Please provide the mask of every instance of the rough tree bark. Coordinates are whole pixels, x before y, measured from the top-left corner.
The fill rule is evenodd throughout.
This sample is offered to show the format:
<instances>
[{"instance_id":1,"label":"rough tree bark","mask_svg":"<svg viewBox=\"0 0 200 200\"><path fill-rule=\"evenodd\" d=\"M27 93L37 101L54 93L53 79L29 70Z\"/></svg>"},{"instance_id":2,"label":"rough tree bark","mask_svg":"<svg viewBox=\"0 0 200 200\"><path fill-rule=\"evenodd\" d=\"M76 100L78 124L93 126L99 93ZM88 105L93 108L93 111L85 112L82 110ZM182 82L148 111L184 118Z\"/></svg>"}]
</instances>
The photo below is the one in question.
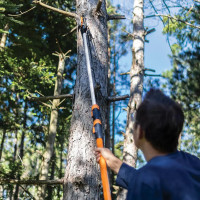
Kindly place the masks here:
<instances>
[{"instance_id":1,"label":"rough tree bark","mask_svg":"<svg viewBox=\"0 0 200 200\"><path fill-rule=\"evenodd\" d=\"M98 199L100 198L100 174L98 164L97 166L93 152L95 147L95 138L92 132L91 104L91 100L86 65L85 54L83 46L83 43L80 31L78 31L77 45L78 49L78 59L76 84L74 91L75 97L74 101L69 142L67 164L64 181L64 193L63 198L64 200L79 199L83 200ZM107 69L108 57L107 32L107 18L105 0L102 1L101 11L97 14L95 12L98 0L76 0L77 13L79 16L84 15L87 25L89 28L91 35L89 39L92 56L92 69L94 81L94 86L98 83L101 87L96 94L97 102L99 105L102 118L102 123L104 127L107 106L105 100L107 97L107 87L108 67Z\"/></svg>"},{"instance_id":2,"label":"rough tree bark","mask_svg":"<svg viewBox=\"0 0 200 200\"><path fill-rule=\"evenodd\" d=\"M134 0L133 15L133 31L134 39L133 37L132 58L132 66L130 72L130 81L131 79L130 88L130 97L127 110L127 119L126 132L124 140L123 161L130 165L135 167L136 163L137 155L137 149L134 143L133 137L134 119L133 117L139 104L140 104L142 99L143 83L144 58L144 39L143 10L143 0ZM127 191L124 189L120 189L117 198L118 200L122 200L126 199L126 195Z\"/></svg>"},{"instance_id":3,"label":"rough tree bark","mask_svg":"<svg viewBox=\"0 0 200 200\"><path fill-rule=\"evenodd\" d=\"M55 138L56 137L58 120L58 108L60 101L60 99L54 99L52 104L52 108L50 118L49 131L47 140L46 145L46 149L44 153L42 165L41 163L41 171L40 180L47 180L48 178L49 167L52 155L53 155ZM55 84L54 93L54 97L55 95L59 95L61 94L62 86L62 82L65 64L65 55L62 53L60 53L59 56L59 60L57 72L57 78ZM45 185L38 188L38 199L45 199L46 193L46 185Z\"/></svg>"},{"instance_id":4,"label":"rough tree bark","mask_svg":"<svg viewBox=\"0 0 200 200\"><path fill-rule=\"evenodd\" d=\"M3 132L0 148L0 162L1 160L2 155L4 144L4 143L6 135L6 130L4 127Z\"/></svg>"},{"instance_id":5,"label":"rough tree bark","mask_svg":"<svg viewBox=\"0 0 200 200\"><path fill-rule=\"evenodd\" d=\"M106 148L110 148L111 137L110 136L110 102L108 102L107 109L106 123L105 136L105 146ZM111 76L110 62L111 56L110 58L111 54L110 39L110 29L108 25L108 31L107 29L108 35L107 33L108 39L108 84L107 88L108 92L108 96L111 96L111 82L110 84Z\"/></svg>"}]
</instances>

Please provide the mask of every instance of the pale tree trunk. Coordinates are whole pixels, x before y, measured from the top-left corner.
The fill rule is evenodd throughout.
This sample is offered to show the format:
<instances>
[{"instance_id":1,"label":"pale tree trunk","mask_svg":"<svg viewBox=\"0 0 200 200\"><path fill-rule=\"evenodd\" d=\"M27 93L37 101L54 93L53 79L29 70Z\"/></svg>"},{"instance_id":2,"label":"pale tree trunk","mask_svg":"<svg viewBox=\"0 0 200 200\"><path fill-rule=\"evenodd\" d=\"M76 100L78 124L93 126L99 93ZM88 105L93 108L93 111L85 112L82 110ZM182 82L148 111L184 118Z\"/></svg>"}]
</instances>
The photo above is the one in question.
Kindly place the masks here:
<instances>
[{"instance_id":1,"label":"pale tree trunk","mask_svg":"<svg viewBox=\"0 0 200 200\"><path fill-rule=\"evenodd\" d=\"M130 81L131 79L130 88L130 97L127 110L127 119L126 132L124 140L123 161L128 164L134 167L135 167L136 163L137 155L137 149L134 143L133 137L134 127L134 121L133 117L139 104L141 103L142 97L143 86L144 54L144 39L143 10L143 0L134 0L133 15L133 33L134 37L133 39L132 56L133 54L132 61L132 66L130 72ZM120 189L117 198L118 200L122 200L126 199L126 195L127 191L124 189Z\"/></svg>"},{"instance_id":2,"label":"pale tree trunk","mask_svg":"<svg viewBox=\"0 0 200 200\"><path fill-rule=\"evenodd\" d=\"M7 37L7 33L3 33L2 36L0 43L0 50L3 50L5 48ZM7 23L4 28L4 31L9 31L9 27Z\"/></svg>"},{"instance_id":3,"label":"pale tree trunk","mask_svg":"<svg viewBox=\"0 0 200 200\"><path fill-rule=\"evenodd\" d=\"M67 164L64 180L64 192L63 199L66 200L78 199L83 200L96 200L100 198L100 174L99 167L96 163L96 160L93 152L96 145L95 142L95 137L92 133L92 124L93 124L91 116L91 101L88 78L87 74L85 52L83 47L83 43L80 31L78 31L77 45L78 49L78 59L76 84L74 91L75 97L72 116L68 151ZM89 28L91 35L89 39L90 47L92 55L92 70L95 86L98 82L102 88L96 93L97 102L99 105L102 118L102 123L104 127L107 106L105 99L107 96L107 89L108 67L107 69L108 57L107 32L107 19L105 1L103 0L103 3L101 7L101 12L98 16L94 13L98 0L76 0L77 9L77 13L80 17L83 13L85 16L87 25Z\"/></svg>"},{"instance_id":4,"label":"pale tree trunk","mask_svg":"<svg viewBox=\"0 0 200 200\"><path fill-rule=\"evenodd\" d=\"M60 99L54 99L52 104L52 108L50 118L49 131L47 140L46 145L46 149L44 153L43 160L41 166L41 171L40 180L47 180L48 178L49 167L52 155L53 155L55 138L56 137L58 120L58 108L60 101ZM59 60L57 72L57 78L55 84L54 92L54 96L59 95L61 94L62 86L62 82L65 64L65 57L61 52L59 55ZM45 199L46 193L46 185L45 185L38 188L38 199Z\"/></svg>"},{"instance_id":5,"label":"pale tree trunk","mask_svg":"<svg viewBox=\"0 0 200 200\"><path fill-rule=\"evenodd\" d=\"M23 162L24 152L24 143L26 130L27 116L27 112L28 106L26 101L25 100L24 112L23 127L23 128L20 144L20 149L19 156L20 161ZM14 196L14 200L18 200L19 188L19 184L17 184L15 190ZM19 172L17 176L17 179L20 180L21 174L21 172ZM20 163L22 164L24 163L22 163Z\"/></svg>"},{"instance_id":6,"label":"pale tree trunk","mask_svg":"<svg viewBox=\"0 0 200 200\"><path fill-rule=\"evenodd\" d=\"M4 127L3 132L0 148L0 162L1 160L1 159L3 151L4 143L6 135L6 130Z\"/></svg>"}]
</instances>

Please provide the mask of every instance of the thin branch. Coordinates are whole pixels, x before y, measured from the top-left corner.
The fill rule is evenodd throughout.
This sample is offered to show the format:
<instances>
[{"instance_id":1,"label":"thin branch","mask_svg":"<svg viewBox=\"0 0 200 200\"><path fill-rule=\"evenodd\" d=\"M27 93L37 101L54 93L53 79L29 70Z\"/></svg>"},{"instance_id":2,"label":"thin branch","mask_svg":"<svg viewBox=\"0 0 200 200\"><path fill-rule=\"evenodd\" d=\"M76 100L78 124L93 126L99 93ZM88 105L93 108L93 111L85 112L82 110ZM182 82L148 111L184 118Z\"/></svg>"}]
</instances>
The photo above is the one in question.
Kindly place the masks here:
<instances>
[{"instance_id":1,"label":"thin branch","mask_svg":"<svg viewBox=\"0 0 200 200\"><path fill-rule=\"evenodd\" d=\"M74 32L78 27L79 26L75 26L71 31L61 36L64 37Z\"/></svg>"},{"instance_id":2,"label":"thin branch","mask_svg":"<svg viewBox=\"0 0 200 200\"><path fill-rule=\"evenodd\" d=\"M36 200L36 199L27 189L20 185L21 188L34 200Z\"/></svg>"},{"instance_id":3,"label":"thin branch","mask_svg":"<svg viewBox=\"0 0 200 200\"><path fill-rule=\"evenodd\" d=\"M63 95L50 96L36 97L32 97L28 99L31 101L46 101L50 99L60 99L71 98L71 99L73 98L73 94L65 94ZM128 96L130 95L124 95L120 96L112 96L107 98L107 100L111 102L116 101L124 100L130 97Z\"/></svg>"},{"instance_id":4,"label":"thin branch","mask_svg":"<svg viewBox=\"0 0 200 200\"><path fill-rule=\"evenodd\" d=\"M31 99L36 97L33 97L31 93L27 90L27 92L29 95L27 98L30 100ZM50 109L51 107L52 106L41 101L38 101L45 106L49 107ZM36 92L38 93L43 96L45 95L43 95L37 91ZM51 103L53 102L49 100Z\"/></svg>"},{"instance_id":5,"label":"thin branch","mask_svg":"<svg viewBox=\"0 0 200 200\"><path fill-rule=\"evenodd\" d=\"M156 70L148 68L146 68L142 71L147 71L156 72Z\"/></svg>"},{"instance_id":6,"label":"thin branch","mask_svg":"<svg viewBox=\"0 0 200 200\"><path fill-rule=\"evenodd\" d=\"M98 0L97 7L96 8L96 12L99 12L101 8L102 2L102 0Z\"/></svg>"},{"instance_id":7,"label":"thin branch","mask_svg":"<svg viewBox=\"0 0 200 200\"><path fill-rule=\"evenodd\" d=\"M66 100L64 99L56 106L58 107Z\"/></svg>"},{"instance_id":8,"label":"thin branch","mask_svg":"<svg viewBox=\"0 0 200 200\"><path fill-rule=\"evenodd\" d=\"M64 180L63 179L51 180L23 180L7 179L0 179L0 185L9 184L14 184L29 185L59 185L64 183Z\"/></svg>"},{"instance_id":9,"label":"thin branch","mask_svg":"<svg viewBox=\"0 0 200 200\"><path fill-rule=\"evenodd\" d=\"M118 96L108 97L107 100L111 102L119 101L123 100L127 100L125 99L129 98L129 95L124 95L122 96Z\"/></svg>"},{"instance_id":10,"label":"thin branch","mask_svg":"<svg viewBox=\"0 0 200 200\"><path fill-rule=\"evenodd\" d=\"M18 17L23 15L31 11L37 7L35 6L26 11L22 12L19 13L21 14L14 14L16 15L10 14L8 14L8 16L13 17Z\"/></svg>"},{"instance_id":11,"label":"thin branch","mask_svg":"<svg viewBox=\"0 0 200 200\"><path fill-rule=\"evenodd\" d=\"M196 2L200 3L200 0L193 0Z\"/></svg>"},{"instance_id":12,"label":"thin branch","mask_svg":"<svg viewBox=\"0 0 200 200\"><path fill-rule=\"evenodd\" d=\"M110 20L115 20L126 19L125 15L108 15L108 20L107 18L108 22Z\"/></svg>"},{"instance_id":13,"label":"thin branch","mask_svg":"<svg viewBox=\"0 0 200 200\"><path fill-rule=\"evenodd\" d=\"M52 99L58 99L69 98L73 98L73 94L66 94L62 95L50 96L36 97L32 97L28 100L35 101L46 101Z\"/></svg>"},{"instance_id":14,"label":"thin branch","mask_svg":"<svg viewBox=\"0 0 200 200\"><path fill-rule=\"evenodd\" d=\"M153 28L149 30L146 30L145 32L145 36L156 31L156 30L157 29Z\"/></svg>"},{"instance_id":15,"label":"thin branch","mask_svg":"<svg viewBox=\"0 0 200 200\"><path fill-rule=\"evenodd\" d=\"M167 33L167 41L170 48L171 52L173 52L171 46L169 39L169 35ZM152 2L152 0L149 0L151 5L154 10L157 15L158 13L155 7ZM165 25L165 24L162 18L161 17L160 15L159 18L162 22L163 24L164 27Z\"/></svg>"},{"instance_id":16,"label":"thin branch","mask_svg":"<svg viewBox=\"0 0 200 200\"><path fill-rule=\"evenodd\" d=\"M130 74L130 70L129 72L121 73L119 74L122 75L126 75Z\"/></svg>"},{"instance_id":17,"label":"thin branch","mask_svg":"<svg viewBox=\"0 0 200 200\"><path fill-rule=\"evenodd\" d=\"M168 6L165 1L166 0L162 0L169 13L170 13L169 7Z\"/></svg>"},{"instance_id":18,"label":"thin branch","mask_svg":"<svg viewBox=\"0 0 200 200\"><path fill-rule=\"evenodd\" d=\"M159 77L164 77L160 74L144 74L144 76Z\"/></svg>"},{"instance_id":19,"label":"thin branch","mask_svg":"<svg viewBox=\"0 0 200 200\"><path fill-rule=\"evenodd\" d=\"M35 0L32 2L48 9L62 14L68 17L71 17L79 20L79 16L75 13L69 12L67 12L63 10L61 10L57 8L55 8L46 4L41 2L41 0L40 1L36 0Z\"/></svg>"},{"instance_id":20,"label":"thin branch","mask_svg":"<svg viewBox=\"0 0 200 200\"><path fill-rule=\"evenodd\" d=\"M170 15L156 14L154 15L157 16L168 17L169 18L177 21L185 24L190 26L194 28L200 29L200 26L197 26L192 24L180 19Z\"/></svg>"},{"instance_id":21,"label":"thin branch","mask_svg":"<svg viewBox=\"0 0 200 200\"><path fill-rule=\"evenodd\" d=\"M56 43L61 54L64 60L64 55L59 43L58 39L56 37Z\"/></svg>"}]
</instances>

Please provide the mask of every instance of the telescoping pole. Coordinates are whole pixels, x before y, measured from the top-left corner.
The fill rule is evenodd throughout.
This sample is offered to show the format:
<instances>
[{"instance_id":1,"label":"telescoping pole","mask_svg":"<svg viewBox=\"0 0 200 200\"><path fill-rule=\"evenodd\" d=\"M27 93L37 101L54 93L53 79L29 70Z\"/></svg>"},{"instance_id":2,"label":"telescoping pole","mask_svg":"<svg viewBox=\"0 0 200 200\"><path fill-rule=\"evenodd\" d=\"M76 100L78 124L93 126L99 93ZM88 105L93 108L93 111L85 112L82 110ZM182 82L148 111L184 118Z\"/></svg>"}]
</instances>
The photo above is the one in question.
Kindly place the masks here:
<instances>
[{"instance_id":1,"label":"telescoping pole","mask_svg":"<svg viewBox=\"0 0 200 200\"><path fill-rule=\"evenodd\" d=\"M92 110L91 114L93 119L93 133L95 134L97 147L102 148L103 148L103 140L102 125L100 111L99 107L96 103L93 81L92 77L91 64L89 51L87 38L86 31L87 33L87 28L83 23L83 18L81 18L81 32L83 40L86 58L87 69L89 81L91 95L92 103ZM107 169L106 162L105 160L101 155L99 163L100 165L101 177L103 188L103 190L104 200L111 200L110 186L109 183Z\"/></svg>"}]
</instances>

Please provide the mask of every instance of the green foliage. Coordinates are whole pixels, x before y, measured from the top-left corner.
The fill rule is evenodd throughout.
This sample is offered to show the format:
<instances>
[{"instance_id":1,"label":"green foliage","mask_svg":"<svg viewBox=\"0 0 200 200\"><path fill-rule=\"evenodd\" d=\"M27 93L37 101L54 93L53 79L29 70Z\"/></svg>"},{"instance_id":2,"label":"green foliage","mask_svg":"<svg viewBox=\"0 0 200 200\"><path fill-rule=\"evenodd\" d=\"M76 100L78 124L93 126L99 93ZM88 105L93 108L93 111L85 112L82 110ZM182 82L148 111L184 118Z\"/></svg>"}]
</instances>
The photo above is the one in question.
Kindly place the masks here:
<instances>
[{"instance_id":1,"label":"green foliage","mask_svg":"<svg viewBox=\"0 0 200 200\"><path fill-rule=\"evenodd\" d=\"M200 74L200 35L199 30L183 23L170 21L169 28L167 24L164 30L165 34L169 29L169 34L175 36L178 42L172 45L172 51L173 55L171 56L173 63L173 69L164 73L164 75L168 80L169 86L171 93L172 97L179 102L182 106L184 111L185 117L185 129L183 133L182 139L182 143L181 147L187 150L196 155L200 156L199 142L200 140L200 122L199 118L200 112L200 90L199 86ZM200 26L200 6L195 3L193 9L182 9L178 18L182 15L181 19L191 24Z\"/></svg>"},{"instance_id":2,"label":"green foliage","mask_svg":"<svg viewBox=\"0 0 200 200\"><path fill-rule=\"evenodd\" d=\"M29 101L30 95L37 96L51 96L53 95L58 63L58 57L51 55L56 51L60 52L60 47L64 53L65 51L72 50L70 59L66 60L65 78L72 86L74 81L72 74L74 73L76 64L76 33L73 33L69 36L65 36L76 24L75 20L68 19L57 13L49 11L39 6L30 12L17 17L12 17L8 14L18 14L29 9L33 6L29 0L23 0L15 1L10 0L8 1L0 1L0 27L2 31L7 34L7 40L6 47L0 51L0 145L3 145L2 157L0 159L0 178L8 178L17 179L19 176L22 179L39 179L40 167L46 145L51 108L44 106L47 104L51 106L51 102L44 102L45 105L40 102ZM55 152L56 156L54 159L56 166L53 172L50 169L49 176L52 172L55 178L63 178L64 172L67 152L66 152L68 141L71 112L71 100L65 100L60 106L65 109L59 109L59 121L57 134L55 144ZM74 10L74 2L62 0L60 1L46 1L47 4L61 9ZM9 199L14 194L16 186L4 185L4 199ZM62 193L62 187L56 187L50 199L61 199ZM31 199L30 195L26 194L21 187L19 194L19 199ZM26 189L34 196L38 190L35 186L27 186ZM64 83L62 92L63 94L70 93L71 89L68 85ZM9 31L4 31L5 24L9 24ZM20 148L23 149L23 158L20 157ZM3 130L7 131L3 143ZM24 142L22 139L23 132L25 136Z\"/></svg>"}]
</instances>

